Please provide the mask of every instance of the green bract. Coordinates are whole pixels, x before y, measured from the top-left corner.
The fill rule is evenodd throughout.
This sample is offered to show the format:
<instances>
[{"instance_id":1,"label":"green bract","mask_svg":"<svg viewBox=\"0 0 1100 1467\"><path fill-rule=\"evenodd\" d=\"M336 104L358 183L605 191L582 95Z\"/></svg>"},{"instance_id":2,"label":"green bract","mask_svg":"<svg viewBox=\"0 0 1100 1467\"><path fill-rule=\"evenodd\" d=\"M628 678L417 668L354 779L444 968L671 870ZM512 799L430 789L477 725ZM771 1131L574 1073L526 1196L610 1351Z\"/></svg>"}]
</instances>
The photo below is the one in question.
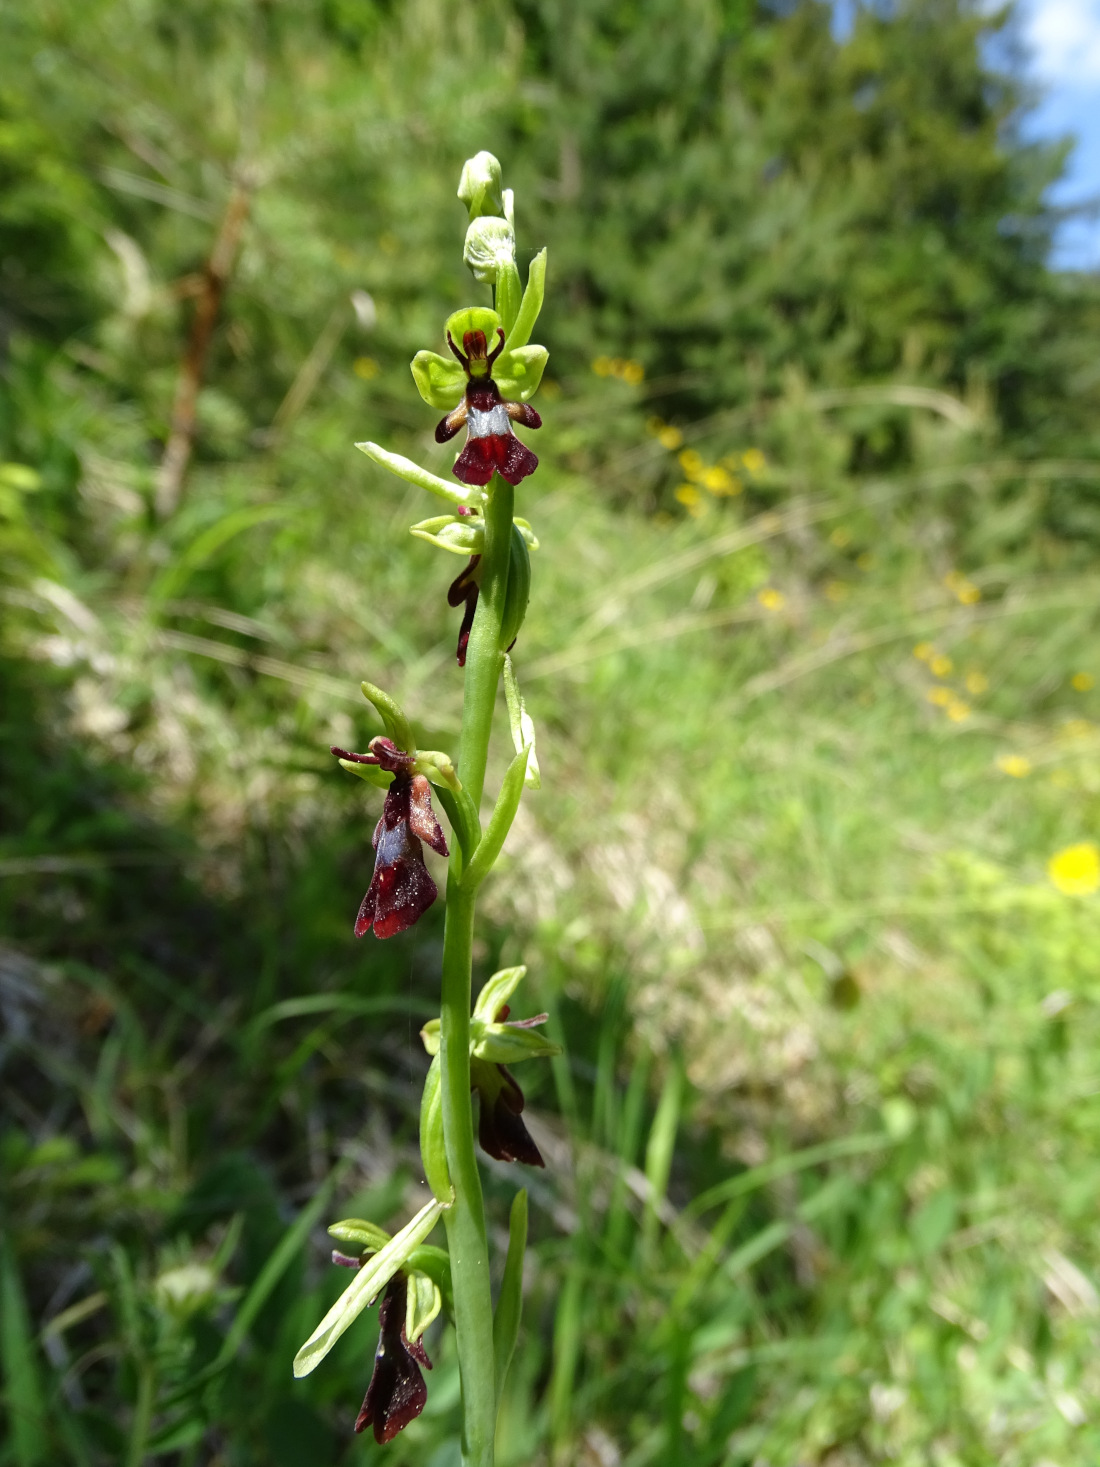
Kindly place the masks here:
<instances>
[{"instance_id":1,"label":"green bract","mask_svg":"<svg viewBox=\"0 0 1100 1467\"><path fill-rule=\"evenodd\" d=\"M390 1280L407 1262L412 1251L425 1240L444 1210L444 1204L434 1198L408 1224L365 1263L294 1358L294 1377L300 1378L312 1372L340 1337Z\"/></svg>"},{"instance_id":2,"label":"green bract","mask_svg":"<svg viewBox=\"0 0 1100 1467\"><path fill-rule=\"evenodd\" d=\"M482 553L484 542L484 522L480 519L447 515L440 515L418 523L409 529L412 535L445 550L464 556ZM539 543L528 521L518 517L514 521L529 550L538 550Z\"/></svg>"}]
</instances>

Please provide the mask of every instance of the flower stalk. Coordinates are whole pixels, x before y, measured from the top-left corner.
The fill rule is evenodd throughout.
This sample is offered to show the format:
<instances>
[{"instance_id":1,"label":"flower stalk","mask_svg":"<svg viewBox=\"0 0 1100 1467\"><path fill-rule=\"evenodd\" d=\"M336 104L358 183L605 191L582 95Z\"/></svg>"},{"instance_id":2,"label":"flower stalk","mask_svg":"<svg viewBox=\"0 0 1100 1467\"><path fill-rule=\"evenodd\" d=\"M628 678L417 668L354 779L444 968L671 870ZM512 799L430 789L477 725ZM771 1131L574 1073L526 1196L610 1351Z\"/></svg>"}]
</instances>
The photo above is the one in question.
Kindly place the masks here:
<instances>
[{"instance_id":1,"label":"flower stalk","mask_svg":"<svg viewBox=\"0 0 1100 1467\"><path fill-rule=\"evenodd\" d=\"M336 1253L333 1260L359 1271L296 1357L295 1374L307 1375L382 1288L380 1342L357 1430L371 1424L378 1442L388 1441L420 1414L428 1390L418 1367L430 1368L422 1334L441 1309L454 1320L461 1377L464 1467L493 1467L497 1409L519 1331L527 1224L526 1192L518 1192L513 1208L500 1297L494 1317L488 1239L476 1144L500 1159L541 1166L543 1161L522 1120L523 1092L505 1064L557 1053L555 1045L532 1031L547 1015L509 1022L509 998L527 970L512 968L491 977L472 1010L473 943L477 893L499 855L525 787L539 788L534 726L523 704L509 653L524 623L531 583L530 553L539 543L528 522L514 518L516 486L537 469L538 458L512 431L542 426L529 400L539 385L548 353L529 341L542 303L546 251L534 258L523 290L515 260L514 206L496 159L484 152L467 161L458 190L471 215L463 252L477 283L492 285L495 309L473 305L451 314L443 333L449 356L422 350L411 364L423 400L448 413L435 432L439 442L468 433L451 471L457 486L370 442L357 445L382 467L446 501L451 512L412 526L412 535L446 551L472 557L448 596L451 606L464 605L457 660L464 679L459 758L415 748L412 725L392 698L368 682L362 686L386 727L364 754L333 748L344 770L387 792L374 837L375 868L355 926L356 936L392 937L412 926L436 899L436 886L424 862L423 844L448 857L440 1013L422 1032L431 1060L421 1110L421 1152L433 1200L393 1238L370 1222L353 1219L329 1229L338 1241L360 1244L360 1256ZM487 821L480 816L497 697L503 675L514 755ZM440 1217L446 1230L446 1256L425 1242ZM451 823L453 839L446 842L431 805L434 796ZM477 1090L481 1124L475 1128L473 1091Z\"/></svg>"}]
</instances>

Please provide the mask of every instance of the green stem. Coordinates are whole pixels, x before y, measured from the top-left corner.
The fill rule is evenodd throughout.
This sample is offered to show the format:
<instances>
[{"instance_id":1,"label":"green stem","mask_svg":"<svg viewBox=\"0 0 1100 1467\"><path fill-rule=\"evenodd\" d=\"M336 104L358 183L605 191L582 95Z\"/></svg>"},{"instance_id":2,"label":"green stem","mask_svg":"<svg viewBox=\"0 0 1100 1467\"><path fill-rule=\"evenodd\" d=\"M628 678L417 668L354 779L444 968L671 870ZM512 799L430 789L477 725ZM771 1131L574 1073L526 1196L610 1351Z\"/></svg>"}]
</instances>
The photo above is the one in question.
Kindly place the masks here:
<instances>
[{"instance_id":1,"label":"green stem","mask_svg":"<svg viewBox=\"0 0 1100 1467\"><path fill-rule=\"evenodd\" d=\"M472 951L476 893L460 887L461 857L456 848L449 867L443 964L441 1020L441 1086L445 1149L456 1200L444 1215L451 1265L464 1414L463 1448L465 1467L493 1467L496 1405L492 1308L483 1199L475 1149L469 1051ZM489 491L485 511L485 538L478 605L467 651L459 774L476 807L480 805L498 685L503 665L500 636L507 586L514 501L513 488L497 476Z\"/></svg>"}]
</instances>

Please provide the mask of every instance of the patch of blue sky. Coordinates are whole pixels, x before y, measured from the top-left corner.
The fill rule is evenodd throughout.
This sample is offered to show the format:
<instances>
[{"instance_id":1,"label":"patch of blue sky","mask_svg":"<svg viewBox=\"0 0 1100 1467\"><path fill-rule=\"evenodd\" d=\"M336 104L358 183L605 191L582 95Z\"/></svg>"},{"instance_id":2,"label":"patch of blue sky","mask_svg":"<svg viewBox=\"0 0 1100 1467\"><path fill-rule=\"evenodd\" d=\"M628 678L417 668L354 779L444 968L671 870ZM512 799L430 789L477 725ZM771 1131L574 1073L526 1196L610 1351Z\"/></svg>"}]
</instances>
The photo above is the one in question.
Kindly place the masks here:
<instances>
[{"instance_id":1,"label":"patch of blue sky","mask_svg":"<svg viewBox=\"0 0 1100 1467\"><path fill-rule=\"evenodd\" d=\"M1062 179L1049 191L1051 205L1066 212L1055 233L1051 262L1056 269L1100 271L1100 0L1018 0L1012 29L1013 55L1036 90L1037 100L1024 121L1022 136L1039 141L1071 138L1074 142ZM833 0L834 32L841 38L850 31L860 0ZM997 0L985 0L991 9L998 8Z\"/></svg>"}]
</instances>

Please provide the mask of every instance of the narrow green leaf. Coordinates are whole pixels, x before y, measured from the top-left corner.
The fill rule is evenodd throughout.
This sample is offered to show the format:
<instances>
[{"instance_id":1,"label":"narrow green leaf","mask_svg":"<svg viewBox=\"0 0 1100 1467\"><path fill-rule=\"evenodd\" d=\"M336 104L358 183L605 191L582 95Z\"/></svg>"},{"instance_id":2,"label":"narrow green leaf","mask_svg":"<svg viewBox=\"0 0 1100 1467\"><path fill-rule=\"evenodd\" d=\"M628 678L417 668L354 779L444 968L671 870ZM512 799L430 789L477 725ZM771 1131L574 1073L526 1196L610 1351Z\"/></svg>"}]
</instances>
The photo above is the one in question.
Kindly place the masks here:
<instances>
[{"instance_id":1,"label":"narrow green leaf","mask_svg":"<svg viewBox=\"0 0 1100 1467\"><path fill-rule=\"evenodd\" d=\"M178 595L192 575L234 537L246 530L275 519L284 518L292 511L285 503L244 507L223 516L205 529L161 573L150 588L149 599L156 604Z\"/></svg>"},{"instance_id":2,"label":"narrow green leaf","mask_svg":"<svg viewBox=\"0 0 1100 1467\"><path fill-rule=\"evenodd\" d=\"M355 1320L399 1269L404 1266L412 1249L427 1238L444 1210L443 1204L434 1198L384 1247L362 1267L294 1358L293 1371L296 1378L301 1378L311 1373Z\"/></svg>"},{"instance_id":3,"label":"narrow green leaf","mask_svg":"<svg viewBox=\"0 0 1100 1467\"><path fill-rule=\"evenodd\" d=\"M494 1316L493 1337L497 1404L498 1410L506 1376L515 1350L522 1312L523 1267L527 1236L528 1213L526 1190L520 1190L514 1198L510 1214L509 1243L502 1284Z\"/></svg>"},{"instance_id":4,"label":"narrow green leaf","mask_svg":"<svg viewBox=\"0 0 1100 1467\"><path fill-rule=\"evenodd\" d=\"M670 1064L662 1090L647 1145L645 1161L645 1173L649 1186L643 1222L643 1242L649 1249L657 1238L658 1210L666 1195L677 1131L679 1126L684 1078L682 1062L675 1056Z\"/></svg>"},{"instance_id":5,"label":"narrow green leaf","mask_svg":"<svg viewBox=\"0 0 1100 1467\"><path fill-rule=\"evenodd\" d=\"M424 1175L436 1199L448 1205L453 1194L444 1141L440 1061L437 1053L430 1065L423 1092L420 1116L420 1142Z\"/></svg>"},{"instance_id":6,"label":"narrow green leaf","mask_svg":"<svg viewBox=\"0 0 1100 1467\"><path fill-rule=\"evenodd\" d=\"M460 487L436 476L403 456L386 450L373 442L367 441L354 445L381 466L398 476L420 488L432 493L452 504L480 503L478 491Z\"/></svg>"},{"instance_id":7,"label":"narrow green leaf","mask_svg":"<svg viewBox=\"0 0 1100 1467\"><path fill-rule=\"evenodd\" d=\"M235 1356L258 1314L290 1265L303 1247L308 1236L329 1204L330 1197L350 1168L351 1162L345 1158L333 1169L272 1252L242 1302L211 1368L212 1373L224 1368Z\"/></svg>"},{"instance_id":8,"label":"narrow green leaf","mask_svg":"<svg viewBox=\"0 0 1100 1467\"><path fill-rule=\"evenodd\" d=\"M469 793L463 787L456 791L441 785L435 785L433 780L433 786L459 843L462 863L468 864L481 839L480 820ZM452 850L452 861L456 855Z\"/></svg>"},{"instance_id":9,"label":"narrow green leaf","mask_svg":"<svg viewBox=\"0 0 1100 1467\"><path fill-rule=\"evenodd\" d=\"M535 750L535 730L533 721L527 711L518 684L510 655L504 654L504 682L511 734L516 752L525 746L529 747L528 762L525 774L525 786L531 789L541 789L541 776Z\"/></svg>"},{"instance_id":10,"label":"narrow green leaf","mask_svg":"<svg viewBox=\"0 0 1100 1467\"><path fill-rule=\"evenodd\" d=\"M527 285L507 344L509 348L515 349L526 345L529 341L543 303L547 262L547 252L545 248L532 259L529 267Z\"/></svg>"},{"instance_id":11,"label":"narrow green leaf","mask_svg":"<svg viewBox=\"0 0 1100 1467\"><path fill-rule=\"evenodd\" d=\"M462 877L463 885L469 889L476 887L490 871L498 856L513 822L522 796L529 752L526 746L513 760L506 773L489 823Z\"/></svg>"},{"instance_id":12,"label":"narrow green leaf","mask_svg":"<svg viewBox=\"0 0 1100 1467\"><path fill-rule=\"evenodd\" d=\"M0 1360L3 1370L12 1455L15 1467L36 1467L47 1459L48 1444L47 1424L39 1375L37 1353L17 1263L9 1241L0 1242Z\"/></svg>"}]
</instances>

